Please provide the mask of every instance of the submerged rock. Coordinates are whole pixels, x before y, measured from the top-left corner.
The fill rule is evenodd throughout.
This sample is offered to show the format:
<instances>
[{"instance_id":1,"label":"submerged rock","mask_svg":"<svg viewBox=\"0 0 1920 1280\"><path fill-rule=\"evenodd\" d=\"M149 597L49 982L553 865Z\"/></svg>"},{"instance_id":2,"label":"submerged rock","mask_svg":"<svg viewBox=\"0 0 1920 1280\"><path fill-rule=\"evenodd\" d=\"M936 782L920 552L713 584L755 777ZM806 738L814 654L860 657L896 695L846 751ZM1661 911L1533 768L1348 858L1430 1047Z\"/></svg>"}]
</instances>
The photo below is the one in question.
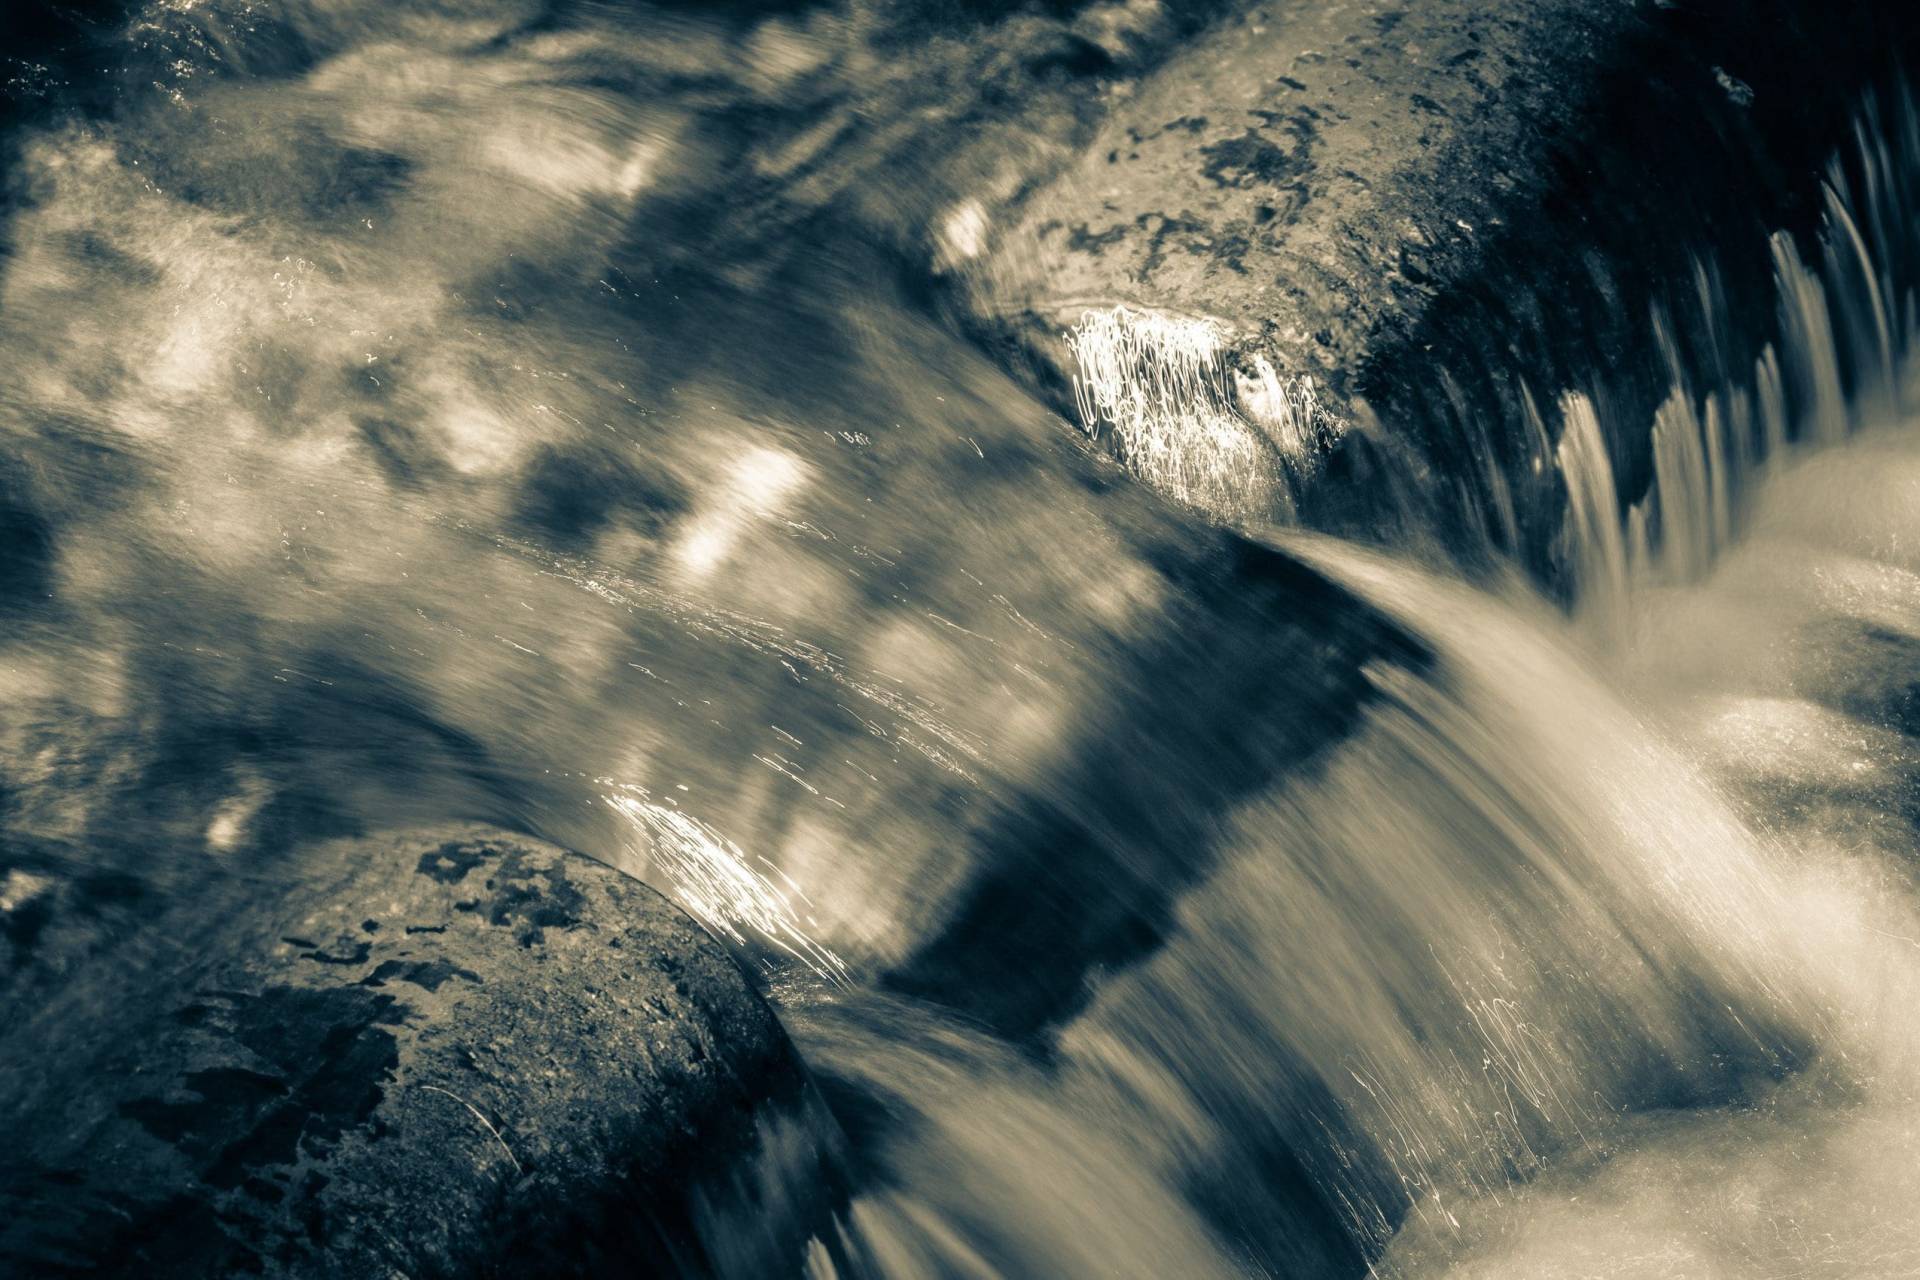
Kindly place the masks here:
<instances>
[{"instance_id":1,"label":"submerged rock","mask_svg":"<svg viewBox=\"0 0 1920 1280\"><path fill-rule=\"evenodd\" d=\"M1198 547L1162 557L1171 625L1129 655L1108 705L1087 711L1053 772L1018 796L983 813L965 832L969 878L958 890L951 913L886 980L889 987L953 1007L1007 1038L1037 1045L1080 1012L1100 974L1140 963L1175 933L1178 903L1217 869L1218 833L1234 811L1280 779L1308 772L1354 733L1381 697L1381 672L1425 673L1435 656L1418 637L1287 549L1223 533Z\"/></svg>"},{"instance_id":2,"label":"submerged rock","mask_svg":"<svg viewBox=\"0 0 1920 1280\"><path fill-rule=\"evenodd\" d=\"M478 828L393 840L339 841L310 855L306 877L267 908L207 914L197 941L111 956L123 970L116 988L48 1005L6 1049L8 1158L0 1168L0 1257L14 1274L362 1276L709 1273L721 1266L767 1275L797 1268L810 1235L830 1236L837 1181L802 1069L776 1019L726 952L655 892L611 869L536 841ZM817 1204L766 1204L755 1171L770 1161L783 1166L765 1185L818 1188Z\"/></svg>"}]
</instances>

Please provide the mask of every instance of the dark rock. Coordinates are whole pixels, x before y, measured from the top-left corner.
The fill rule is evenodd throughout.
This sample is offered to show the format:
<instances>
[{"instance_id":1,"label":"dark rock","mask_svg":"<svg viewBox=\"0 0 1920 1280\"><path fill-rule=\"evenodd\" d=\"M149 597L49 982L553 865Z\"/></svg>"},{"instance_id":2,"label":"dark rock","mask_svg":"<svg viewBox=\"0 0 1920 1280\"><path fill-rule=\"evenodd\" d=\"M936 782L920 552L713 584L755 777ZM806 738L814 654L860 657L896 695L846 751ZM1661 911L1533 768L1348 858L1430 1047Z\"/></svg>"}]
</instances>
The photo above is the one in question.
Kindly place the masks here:
<instances>
[{"instance_id":1,"label":"dark rock","mask_svg":"<svg viewBox=\"0 0 1920 1280\"><path fill-rule=\"evenodd\" d=\"M163 949L111 957L127 968L112 996L50 1002L7 1045L0 1269L12 1274L360 1276L757 1273L795 1272L809 1236L828 1236L841 1184L822 1112L778 1023L728 954L653 890L609 868L530 840L477 828L409 839L336 842L304 858L305 878L269 902L203 921L185 956ZM769 1160L782 1164L781 1184L818 1188L817 1204L761 1205L754 1172Z\"/></svg>"},{"instance_id":2,"label":"dark rock","mask_svg":"<svg viewBox=\"0 0 1920 1280\"><path fill-rule=\"evenodd\" d=\"M1637 3L1364 0L1339 4L1247 4L1164 62L1054 181L997 213L994 252L969 280L972 313L998 343L1022 349L1062 407L1079 364L1062 336L1088 310L1123 305L1216 322L1225 338L1223 385L1265 361L1284 381L1313 378L1319 407L1333 418L1315 441L1325 456L1293 459L1295 513L1344 534L1375 536L1413 515L1464 551L1492 546L1519 555L1547 580L1564 501L1534 410L1575 389L1604 399L1615 422L1623 502L1645 489L1652 413L1671 388L1674 369L1649 314L1659 307L1700 379L1746 367L1775 333L1769 231L1811 232L1820 212L1820 173L1863 93L1920 46L1920 10L1879 0ZM1693 262L1708 261L1725 304L1702 316Z\"/></svg>"},{"instance_id":3,"label":"dark rock","mask_svg":"<svg viewBox=\"0 0 1920 1280\"><path fill-rule=\"evenodd\" d=\"M1516 184L1539 181L1546 147L1581 110L1578 92L1607 41L1636 18L1630 3L1489 4L1450 0L1405 9L1386 0L1353 4L1249 6L1172 59L1109 119L1098 140L1006 232L1004 253L1026 270L990 304L1047 332L1075 320L1087 304L1127 302L1219 319L1247 344L1259 343L1285 373L1313 373L1343 391L1381 325L1417 312L1435 276L1461 273Z\"/></svg>"}]
</instances>

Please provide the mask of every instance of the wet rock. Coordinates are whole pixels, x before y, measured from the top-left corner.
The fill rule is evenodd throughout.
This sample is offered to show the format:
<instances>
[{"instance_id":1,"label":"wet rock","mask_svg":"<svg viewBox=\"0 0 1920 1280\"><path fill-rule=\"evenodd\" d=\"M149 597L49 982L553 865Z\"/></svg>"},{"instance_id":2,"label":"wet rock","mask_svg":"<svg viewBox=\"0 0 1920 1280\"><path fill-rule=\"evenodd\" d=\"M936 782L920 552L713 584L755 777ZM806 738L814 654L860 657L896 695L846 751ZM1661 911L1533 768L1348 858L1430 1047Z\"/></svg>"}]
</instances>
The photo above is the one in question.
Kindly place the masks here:
<instances>
[{"instance_id":1,"label":"wet rock","mask_svg":"<svg viewBox=\"0 0 1920 1280\"><path fill-rule=\"evenodd\" d=\"M1313 374L1343 392L1381 325L1408 315L1473 257L1512 190L1543 180L1543 154L1556 132L1576 119L1580 100L1567 86L1588 76L1608 38L1634 15L1631 3L1483 4L1453 0L1408 7L1382 0L1359 3L1252 5L1182 52L1110 118L1096 142L1009 230L1004 253L1017 262L1018 283L1003 282L997 305L1050 333L1076 321L1088 305L1124 303L1217 319L1249 350L1256 343L1285 374Z\"/></svg>"},{"instance_id":2,"label":"wet rock","mask_svg":"<svg viewBox=\"0 0 1920 1280\"><path fill-rule=\"evenodd\" d=\"M1672 389L1678 357L1696 383L1751 365L1775 323L1769 230L1809 234L1819 213L1821 172L1862 92L1920 38L1910 7L1851 0L1837 8L1792 0L1700 5L1363 1L1331 4L1248 4L1185 47L1113 110L1094 142L1036 195L992 212L993 246L968 276L970 308L996 338L1026 352L1057 401L1128 458L1262 444L1277 480L1259 504L1176 483L1174 495L1229 519L1299 516L1319 526L1372 535L1414 511L1453 539L1517 552L1546 577L1564 502L1549 455L1556 398L1571 389L1605 397L1616 421L1625 500L1644 490L1652 413ZM1102 342L1074 344L1072 327L1122 306L1148 322L1105 324ZM1174 414L1147 393L1178 381L1202 387ZM1152 483L1189 469L1134 465Z\"/></svg>"},{"instance_id":3,"label":"wet rock","mask_svg":"<svg viewBox=\"0 0 1920 1280\"><path fill-rule=\"evenodd\" d=\"M8 1045L4 1076L9 1155L0 1166L0 1268L15 1274L256 1275L708 1274L721 1260L763 1274L795 1269L808 1236L828 1228L838 1183L813 1129L815 1105L785 1034L730 957L670 904L635 880L541 843L478 828L401 839L336 842L311 853L299 884L195 926L176 910L183 947L114 952L120 982L45 1007ZM783 1163L783 1184L819 1187L820 1203L774 1210L749 1189L766 1161Z\"/></svg>"}]
</instances>

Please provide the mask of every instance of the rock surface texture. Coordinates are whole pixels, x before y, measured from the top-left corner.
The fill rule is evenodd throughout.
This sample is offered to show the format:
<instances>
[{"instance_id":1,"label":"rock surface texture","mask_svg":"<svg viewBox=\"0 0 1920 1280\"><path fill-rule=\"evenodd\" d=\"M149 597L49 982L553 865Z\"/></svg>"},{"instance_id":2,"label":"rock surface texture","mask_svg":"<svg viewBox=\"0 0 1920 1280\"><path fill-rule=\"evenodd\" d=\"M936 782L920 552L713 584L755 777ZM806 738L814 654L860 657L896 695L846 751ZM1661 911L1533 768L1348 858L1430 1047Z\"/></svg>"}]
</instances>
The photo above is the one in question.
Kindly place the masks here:
<instances>
[{"instance_id":1,"label":"rock surface texture","mask_svg":"<svg viewBox=\"0 0 1920 1280\"><path fill-rule=\"evenodd\" d=\"M1793 0L1675 5L1660 0L1338 1L1323 4L1251 4L1224 18L1115 103L1097 140L1050 182L995 217L994 251L963 288L989 334L1025 350L1061 408L1104 439L1155 487L1233 521L1302 517L1325 528L1374 533L1424 503L1429 522L1518 553L1544 571L1563 505L1550 462L1556 397L1574 390L1608 401L1627 499L1644 487L1652 412L1672 389L1677 361L1693 381L1751 363L1775 333L1771 231L1809 236L1820 213L1823 166L1847 137L1848 114L1920 39L1911 8L1856 0L1820 7ZM1265 469L1275 480L1250 484L1207 474L1204 459L1226 457L1236 477Z\"/></svg>"},{"instance_id":2,"label":"rock surface texture","mask_svg":"<svg viewBox=\"0 0 1920 1280\"><path fill-rule=\"evenodd\" d=\"M1584 81L1636 7L1630 0L1488 4L1453 0L1407 7L1387 0L1338 0L1324 5L1258 4L1215 26L1115 108L1097 141L1020 215L1004 237L996 306L1048 333L1073 324L1087 308L1124 303L1220 321L1243 350L1260 350L1288 375L1311 374L1343 394L1380 328L1406 319L1480 249L1516 189L1540 185L1545 152L1581 111L1580 97L1568 87Z\"/></svg>"},{"instance_id":3,"label":"rock surface texture","mask_svg":"<svg viewBox=\"0 0 1920 1280\"><path fill-rule=\"evenodd\" d=\"M40 1011L39 1030L13 1037L9 1087L0 1266L10 1274L377 1276L709 1273L721 1247L772 1272L794 1265L814 1223L803 1208L714 1231L746 1184L755 1152L824 1159L804 1138L811 1096L783 1031L730 957L662 897L615 871L540 843L479 828L406 839L336 842L306 861L320 868L271 909L236 916L213 949L130 982L106 1007L126 1002L109 1035L75 1029L86 1013L69 1002ZM834 1177L824 1165L811 1182L831 1190Z\"/></svg>"},{"instance_id":4,"label":"rock surface texture","mask_svg":"<svg viewBox=\"0 0 1920 1280\"><path fill-rule=\"evenodd\" d=\"M1541 151L1579 104L1565 89L1635 7L1626 0L1491 5L1460 0L1405 6L1386 0L1339 0L1324 4L1257 5L1194 44L1115 111L1100 137L1010 231L1009 254L1028 255L1016 302L1044 324L1072 323L1086 307L1125 302L1219 319L1244 341L1258 340L1288 372L1310 372L1343 387L1371 333L1418 302L1499 221L1501 200L1518 186L1539 181Z\"/></svg>"}]
</instances>

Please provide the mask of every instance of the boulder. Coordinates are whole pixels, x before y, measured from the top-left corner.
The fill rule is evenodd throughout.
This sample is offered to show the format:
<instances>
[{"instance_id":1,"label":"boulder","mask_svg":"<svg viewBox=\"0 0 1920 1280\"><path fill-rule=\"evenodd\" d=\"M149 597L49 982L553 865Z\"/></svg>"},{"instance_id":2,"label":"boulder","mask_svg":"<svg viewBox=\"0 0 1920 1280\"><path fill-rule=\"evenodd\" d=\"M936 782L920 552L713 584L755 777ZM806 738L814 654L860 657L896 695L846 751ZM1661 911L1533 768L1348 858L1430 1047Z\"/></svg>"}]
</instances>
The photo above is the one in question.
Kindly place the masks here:
<instances>
[{"instance_id":1,"label":"boulder","mask_svg":"<svg viewBox=\"0 0 1920 1280\"><path fill-rule=\"evenodd\" d=\"M1313 375L1343 393L1372 332L1417 307L1436 281L1457 274L1500 220L1501 204L1516 189L1544 179L1543 151L1581 109L1577 91L1607 41L1634 17L1631 0L1498 3L1452 0L1409 7L1386 0L1249 5L1185 49L1113 112L1095 142L1009 229L1005 252L1020 262L1000 301L1051 331L1078 321L1086 307L1124 303L1219 321L1249 353L1257 348L1285 375Z\"/></svg>"},{"instance_id":2,"label":"boulder","mask_svg":"<svg viewBox=\"0 0 1920 1280\"><path fill-rule=\"evenodd\" d=\"M44 1006L6 1046L8 1156L0 1167L0 1269L15 1274L358 1276L777 1273L798 1269L810 1235L831 1233L838 1182L829 1126L776 1019L728 953L655 892L614 870L533 840L480 828L332 843L309 852L292 887L237 897L163 923L174 938L110 953L118 983ZM818 1188L818 1203L764 1203L774 1186Z\"/></svg>"},{"instance_id":3,"label":"boulder","mask_svg":"<svg viewBox=\"0 0 1920 1280\"><path fill-rule=\"evenodd\" d=\"M992 249L962 276L967 307L989 333L1023 353L1057 403L1158 488L1222 518L1256 524L1277 516L1371 537L1405 519L1476 552L1488 544L1519 555L1547 576L1566 496L1551 458L1559 397L1575 390L1602 402L1626 502L1646 488L1653 413L1679 381L1702 396L1778 340L1772 231L1811 238L1823 213L1822 176L1865 92L1920 43L1916 11L1877 0L1666 3L1634 0L1346 0L1327 4L1247 3L1184 46L1113 108L1095 141L1048 183L994 211Z\"/></svg>"}]
</instances>

